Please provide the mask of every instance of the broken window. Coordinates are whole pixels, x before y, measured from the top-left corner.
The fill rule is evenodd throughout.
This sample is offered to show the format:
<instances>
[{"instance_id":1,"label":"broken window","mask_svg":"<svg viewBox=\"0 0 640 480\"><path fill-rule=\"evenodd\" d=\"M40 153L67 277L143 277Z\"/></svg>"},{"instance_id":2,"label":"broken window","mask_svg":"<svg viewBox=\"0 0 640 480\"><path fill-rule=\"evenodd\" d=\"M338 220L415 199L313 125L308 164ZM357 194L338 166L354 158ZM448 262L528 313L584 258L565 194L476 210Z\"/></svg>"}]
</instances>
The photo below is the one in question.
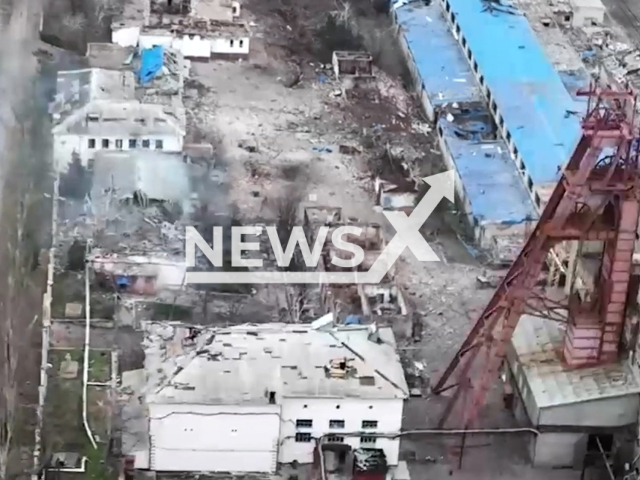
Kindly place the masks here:
<instances>
[{"instance_id":1,"label":"broken window","mask_svg":"<svg viewBox=\"0 0 640 480\"><path fill-rule=\"evenodd\" d=\"M363 420L362 423L362 429L376 429L378 426L378 421L370 420Z\"/></svg>"},{"instance_id":2,"label":"broken window","mask_svg":"<svg viewBox=\"0 0 640 480\"><path fill-rule=\"evenodd\" d=\"M88 139L88 148L91 149L95 149L96 147L96 139L92 138Z\"/></svg>"},{"instance_id":3,"label":"broken window","mask_svg":"<svg viewBox=\"0 0 640 480\"><path fill-rule=\"evenodd\" d=\"M329 428L334 429L344 429L345 427L345 421L343 420L329 420Z\"/></svg>"},{"instance_id":4,"label":"broken window","mask_svg":"<svg viewBox=\"0 0 640 480\"><path fill-rule=\"evenodd\" d=\"M104 149L108 149L109 147L110 142L109 139L102 139L102 148Z\"/></svg>"},{"instance_id":5,"label":"broken window","mask_svg":"<svg viewBox=\"0 0 640 480\"><path fill-rule=\"evenodd\" d=\"M149 148L150 146L150 140L146 139L142 141L142 147L145 148Z\"/></svg>"},{"instance_id":6,"label":"broken window","mask_svg":"<svg viewBox=\"0 0 640 480\"><path fill-rule=\"evenodd\" d=\"M374 436L363 436L361 437L360 438L360 443L363 444L369 445L369 446L376 443L376 437Z\"/></svg>"},{"instance_id":7,"label":"broken window","mask_svg":"<svg viewBox=\"0 0 640 480\"><path fill-rule=\"evenodd\" d=\"M128 143L129 149L135 149L137 145L137 140L135 139L129 139Z\"/></svg>"},{"instance_id":8,"label":"broken window","mask_svg":"<svg viewBox=\"0 0 640 480\"><path fill-rule=\"evenodd\" d=\"M90 122L95 122L99 121L99 116L96 114L88 114L87 117L87 121Z\"/></svg>"},{"instance_id":9,"label":"broken window","mask_svg":"<svg viewBox=\"0 0 640 480\"><path fill-rule=\"evenodd\" d=\"M311 419L297 419L296 422L296 428L312 428L313 424L313 420Z\"/></svg>"},{"instance_id":10,"label":"broken window","mask_svg":"<svg viewBox=\"0 0 640 480\"><path fill-rule=\"evenodd\" d=\"M312 441L311 433L305 433L297 432L295 436L295 441L299 443L308 443Z\"/></svg>"},{"instance_id":11,"label":"broken window","mask_svg":"<svg viewBox=\"0 0 640 480\"><path fill-rule=\"evenodd\" d=\"M115 142L115 147L118 149L122 149L123 147L123 140L121 139L116 139Z\"/></svg>"},{"instance_id":12,"label":"broken window","mask_svg":"<svg viewBox=\"0 0 640 480\"><path fill-rule=\"evenodd\" d=\"M325 438L325 439L327 443L343 443L344 441L344 437L342 436L334 435L330 435Z\"/></svg>"},{"instance_id":13,"label":"broken window","mask_svg":"<svg viewBox=\"0 0 640 480\"><path fill-rule=\"evenodd\" d=\"M163 140L156 140L155 143L155 149L160 150L164 149L163 148Z\"/></svg>"}]
</instances>

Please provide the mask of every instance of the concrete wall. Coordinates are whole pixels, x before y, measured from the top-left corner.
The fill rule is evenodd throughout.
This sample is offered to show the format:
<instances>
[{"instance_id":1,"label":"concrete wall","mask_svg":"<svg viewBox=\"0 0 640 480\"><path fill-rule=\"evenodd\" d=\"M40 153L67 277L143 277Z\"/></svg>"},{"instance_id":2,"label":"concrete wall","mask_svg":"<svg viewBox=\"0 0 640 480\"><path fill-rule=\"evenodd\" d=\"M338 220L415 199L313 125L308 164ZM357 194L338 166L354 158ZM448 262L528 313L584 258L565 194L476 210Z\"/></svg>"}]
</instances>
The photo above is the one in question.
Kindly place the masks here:
<instances>
[{"instance_id":1,"label":"concrete wall","mask_svg":"<svg viewBox=\"0 0 640 480\"><path fill-rule=\"evenodd\" d=\"M532 463L534 467L561 468L572 467L580 462L584 456L586 444L587 435L582 433L543 433L534 438L534 443Z\"/></svg>"},{"instance_id":2,"label":"concrete wall","mask_svg":"<svg viewBox=\"0 0 640 480\"><path fill-rule=\"evenodd\" d=\"M384 208L382 209L397 210L407 208L414 209L417 196L417 193L413 192L402 193L398 192L381 192L380 197L380 205Z\"/></svg>"},{"instance_id":3,"label":"concrete wall","mask_svg":"<svg viewBox=\"0 0 640 480\"><path fill-rule=\"evenodd\" d=\"M139 44L140 48L147 49L158 45L169 48L170 47L182 52L183 56L187 58L208 58L213 54L245 55L249 53L250 37L226 38L228 37L208 38L195 35L191 36L186 35L176 38L168 34L165 35L142 33L139 39Z\"/></svg>"},{"instance_id":4,"label":"concrete wall","mask_svg":"<svg viewBox=\"0 0 640 480\"><path fill-rule=\"evenodd\" d=\"M277 464L278 439L280 426L280 405L237 406L195 405L176 404L176 405L149 405L151 446L150 459L150 469L158 471L182 471L256 472L275 472Z\"/></svg>"},{"instance_id":5,"label":"concrete wall","mask_svg":"<svg viewBox=\"0 0 640 480\"><path fill-rule=\"evenodd\" d=\"M211 39L211 54L222 54L245 55L249 53L249 37L241 37L236 39L224 38Z\"/></svg>"},{"instance_id":6,"label":"concrete wall","mask_svg":"<svg viewBox=\"0 0 640 480\"><path fill-rule=\"evenodd\" d=\"M540 411L534 399L533 394L522 369L519 363L514 359L515 355L513 348L510 343L507 352L507 357L511 374L511 378L515 393L519 396L519 399L525 412L529 418L530 422L536 427L539 423L539 419Z\"/></svg>"},{"instance_id":7,"label":"concrete wall","mask_svg":"<svg viewBox=\"0 0 640 480\"><path fill-rule=\"evenodd\" d=\"M343 435L347 433L396 433L400 432L402 419L403 405L403 399L378 400L352 399L285 398L282 402L281 446L279 457L280 463L291 463L294 459L301 463L313 463L313 453L315 442L306 443L296 442L295 437L296 432L310 432L315 439L327 434ZM375 446L370 444L366 445L370 448L383 448L389 465L397 465L399 453L399 438L393 439L383 438L376 441ZM360 447L360 434L353 436L345 436L344 442L354 449ZM378 422L378 429L362 431L362 420L374 420ZM306 429L296 429L296 423L298 419L314 420L312 428ZM345 420L345 429L329 429L329 420Z\"/></svg>"},{"instance_id":8,"label":"concrete wall","mask_svg":"<svg viewBox=\"0 0 640 480\"><path fill-rule=\"evenodd\" d=\"M638 418L640 397L634 393L630 395L621 396L560 406L543 408L540 410L539 425L566 425L592 427L618 427L635 424Z\"/></svg>"},{"instance_id":9,"label":"concrete wall","mask_svg":"<svg viewBox=\"0 0 640 480\"><path fill-rule=\"evenodd\" d=\"M593 22L598 24L602 24L604 19L605 9L604 4L596 5L574 5L578 2L572 1L573 12L573 16L571 24L574 28L591 27Z\"/></svg>"},{"instance_id":10,"label":"concrete wall","mask_svg":"<svg viewBox=\"0 0 640 480\"><path fill-rule=\"evenodd\" d=\"M156 140L162 140L162 151L171 152L182 152L183 140L182 135L159 135L140 137L131 137L123 133L123 135L116 137L102 137L71 135L56 135L54 138L54 159L56 171L61 172L66 172L71 161L74 153L78 154L83 165L86 167L89 160L94 158L95 152L101 149L102 141L105 138L109 140L109 149L115 149L116 140L122 140L122 147L117 150L129 150L129 140L134 138L137 142L137 148L142 148L142 140L149 140L149 149L155 149ZM92 149L89 148L89 139L94 138L96 143L96 148Z\"/></svg>"}]
</instances>

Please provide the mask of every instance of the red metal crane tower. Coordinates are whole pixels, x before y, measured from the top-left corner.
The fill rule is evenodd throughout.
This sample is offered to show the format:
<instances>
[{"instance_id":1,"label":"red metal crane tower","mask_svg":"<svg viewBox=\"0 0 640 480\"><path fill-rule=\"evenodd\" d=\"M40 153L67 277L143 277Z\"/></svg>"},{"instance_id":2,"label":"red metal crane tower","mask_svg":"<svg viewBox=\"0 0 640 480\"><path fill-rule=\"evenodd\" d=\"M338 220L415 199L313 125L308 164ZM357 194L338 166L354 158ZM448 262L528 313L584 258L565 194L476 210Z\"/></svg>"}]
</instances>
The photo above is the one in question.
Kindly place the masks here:
<instances>
[{"instance_id":1,"label":"red metal crane tower","mask_svg":"<svg viewBox=\"0 0 640 480\"><path fill-rule=\"evenodd\" d=\"M617 360L620 340L624 324L625 310L640 210L640 174L637 133L633 123L636 104L635 94L631 90L617 91L593 88L578 95L588 97L588 111L582 123L582 136L530 237L457 353L433 389L437 393L456 388L439 424L443 427L460 397L464 395L465 401L461 406L463 429L475 426L480 408L484 405L488 391L499 376L509 342L521 316L527 313L554 318L552 310L562 307L567 313L567 328L564 344L564 359L569 367L587 366ZM604 242L601 265L594 282L595 290L587 300L575 293L570 294L566 304L560 304L546 297L544 290L536 287L549 251L559 243L568 240L596 240ZM472 369L482 350L484 363ZM455 372L459 377L447 386Z\"/></svg>"}]
</instances>

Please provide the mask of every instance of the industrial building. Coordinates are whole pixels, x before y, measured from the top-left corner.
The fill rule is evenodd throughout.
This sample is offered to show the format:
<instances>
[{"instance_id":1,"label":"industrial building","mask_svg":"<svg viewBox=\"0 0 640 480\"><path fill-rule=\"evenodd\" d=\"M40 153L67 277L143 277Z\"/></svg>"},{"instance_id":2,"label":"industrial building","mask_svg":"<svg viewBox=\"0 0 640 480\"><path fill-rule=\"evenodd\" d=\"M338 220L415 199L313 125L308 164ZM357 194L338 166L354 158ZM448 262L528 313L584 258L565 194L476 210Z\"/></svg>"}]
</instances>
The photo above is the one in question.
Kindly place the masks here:
<instances>
[{"instance_id":1,"label":"industrial building","mask_svg":"<svg viewBox=\"0 0 640 480\"><path fill-rule=\"evenodd\" d=\"M461 200L470 223L474 228L475 236L480 244L489 244L496 230L505 235L515 235L521 239L529 225L537 219L538 214L530 194L522 182L516 164L509 159L509 148L506 142L502 139L485 103L482 91L469 64L452 33L444 12L438 3L412 2L395 9L393 13L400 35L400 41L424 109L428 116L438 124L438 136L446 165L456 172L456 194ZM461 117L471 115L464 110L473 112L471 121L464 121ZM477 174L486 171L492 174ZM456 125L461 119L463 124Z\"/></svg>"},{"instance_id":2,"label":"industrial building","mask_svg":"<svg viewBox=\"0 0 640 480\"><path fill-rule=\"evenodd\" d=\"M426 114L435 122L445 164L456 171L456 190L480 245L499 244L499 238L520 236L522 242L533 229L531 238L434 390L443 393L455 381L450 376L458 371L457 388L442 418L441 426L454 417L465 429L478 420L478 410L488 397L489 385L502 372L505 401L521 424L536 429L528 448L534 467L587 468L594 456L610 465L621 458L631 459L639 410L640 378L636 364L625 359L636 357L637 321L629 316L637 295L637 269L632 265L637 227L637 204L611 195L627 179L629 189L637 188L637 182L621 176L620 165L635 165L637 152L628 148L635 132L626 135L624 124L605 122L596 110L611 107L611 95L625 105L624 118L630 121L630 94L592 91L589 99L576 93L588 85L588 76L571 61L570 68L546 57L553 40L546 39L542 46L527 18L513 4L476 1L442 0L438 2L397 2L393 12L401 43ZM549 252L566 275L563 289L534 288ZM602 4L585 1L565 23L582 25L602 22ZM484 375L469 375L481 342L475 343L480 335L488 336L490 331ZM572 184L578 171L592 182L608 182L609 194L601 192L602 184L587 192ZM592 220L601 218L610 230L584 222L585 208ZM566 191L576 194L587 207L572 206ZM585 138L609 134L613 136L599 144ZM555 233L532 228L538 219ZM598 200L610 205L617 215L595 204ZM587 122L580 145L581 121L586 113ZM599 160L595 166L586 161L587 154ZM566 190L557 183L564 176Z\"/></svg>"},{"instance_id":3,"label":"industrial building","mask_svg":"<svg viewBox=\"0 0 640 480\"><path fill-rule=\"evenodd\" d=\"M131 420L123 433L124 453L134 459L135 468L159 471L197 472L275 472L278 464L316 464L322 458L325 466L352 472L356 458L375 449L389 467L397 466L404 401L408 396L408 389L396 350L394 336L390 328L355 325L335 327L331 314L311 324L278 324L244 325L227 328L208 328L172 323L150 323L145 325L145 366L125 413Z\"/></svg>"},{"instance_id":4,"label":"industrial building","mask_svg":"<svg viewBox=\"0 0 640 480\"><path fill-rule=\"evenodd\" d=\"M530 454L534 465L557 468L570 467L586 469L596 461L607 466L610 472L626 458L626 471L633 456L639 407L639 377L636 364L627 359L635 357L637 338L636 320L637 292L633 260L637 242L640 207L637 129L633 126L635 96L634 92L595 89L591 92L588 112L583 121L581 138L550 198L534 231L434 389L437 393L446 391L453 375L457 372L456 389L440 421L441 426L446 424L458 404L460 410L455 418L466 427L479 423L480 409L488 399L492 383L502 373L505 403L522 423L533 426L538 434L531 439ZM578 260L583 245L589 245L587 255L598 249L589 288L576 286L575 277L564 293L538 282L547 255L558 243L578 245ZM473 398L470 404L460 400L467 397ZM478 343L480 336L491 340ZM478 366L481 373L470 374Z\"/></svg>"}]
</instances>

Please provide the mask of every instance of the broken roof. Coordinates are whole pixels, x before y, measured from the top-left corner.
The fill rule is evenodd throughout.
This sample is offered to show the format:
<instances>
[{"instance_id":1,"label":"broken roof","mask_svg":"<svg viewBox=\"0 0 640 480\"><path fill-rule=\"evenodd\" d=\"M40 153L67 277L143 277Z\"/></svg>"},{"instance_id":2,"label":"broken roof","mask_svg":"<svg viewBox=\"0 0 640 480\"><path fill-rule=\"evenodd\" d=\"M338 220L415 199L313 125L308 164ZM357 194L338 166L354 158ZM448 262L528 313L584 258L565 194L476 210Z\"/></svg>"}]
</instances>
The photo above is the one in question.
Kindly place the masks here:
<instances>
[{"instance_id":1,"label":"broken roof","mask_svg":"<svg viewBox=\"0 0 640 480\"><path fill-rule=\"evenodd\" d=\"M133 27L138 27L148 24L151 12L151 0L125 0L122 14L116 17L112 24L112 28Z\"/></svg>"},{"instance_id":2,"label":"broken roof","mask_svg":"<svg viewBox=\"0 0 640 480\"><path fill-rule=\"evenodd\" d=\"M181 111L176 111L160 104L153 104L141 103L135 100L129 101L111 101L102 100L91 102L77 110L53 129L53 134L69 134L102 137L115 137L122 135L137 137L148 135L174 135L183 136L185 131L184 120Z\"/></svg>"},{"instance_id":3,"label":"broken roof","mask_svg":"<svg viewBox=\"0 0 640 480\"><path fill-rule=\"evenodd\" d=\"M95 206L105 201L109 202L112 197L118 200L130 198L137 194L142 194L151 200L159 200L175 202L180 202L188 200L191 192L189 174L187 166L184 162L181 154L150 150L138 150L117 151L103 150L96 152L94 166L92 197Z\"/></svg>"},{"instance_id":4,"label":"broken roof","mask_svg":"<svg viewBox=\"0 0 640 480\"><path fill-rule=\"evenodd\" d=\"M87 50L87 57L91 68L101 68L113 70L129 70L131 67L131 61L135 51L134 47L123 47L119 45L110 43L88 43Z\"/></svg>"},{"instance_id":5,"label":"broken roof","mask_svg":"<svg viewBox=\"0 0 640 480\"><path fill-rule=\"evenodd\" d=\"M214 404L269 403L269 392L275 392L276 398L287 397L361 398L365 399L406 398L408 389L398 355L392 329L381 326L377 332L379 343L370 339L370 326L343 326L326 329L314 329L312 325L273 324L247 325L221 329L201 328L193 341L188 338L194 328L178 324L158 323L145 324L145 367L147 375L146 397L147 403L209 403ZM330 364L345 362L342 377L334 374Z\"/></svg>"},{"instance_id":6,"label":"broken roof","mask_svg":"<svg viewBox=\"0 0 640 480\"><path fill-rule=\"evenodd\" d=\"M54 118L58 122L75 111L94 101L126 101L135 99L135 78L132 72L108 70L97 68L58 72L55 98L49 109Z\"/></svg>"}]
</instances>

